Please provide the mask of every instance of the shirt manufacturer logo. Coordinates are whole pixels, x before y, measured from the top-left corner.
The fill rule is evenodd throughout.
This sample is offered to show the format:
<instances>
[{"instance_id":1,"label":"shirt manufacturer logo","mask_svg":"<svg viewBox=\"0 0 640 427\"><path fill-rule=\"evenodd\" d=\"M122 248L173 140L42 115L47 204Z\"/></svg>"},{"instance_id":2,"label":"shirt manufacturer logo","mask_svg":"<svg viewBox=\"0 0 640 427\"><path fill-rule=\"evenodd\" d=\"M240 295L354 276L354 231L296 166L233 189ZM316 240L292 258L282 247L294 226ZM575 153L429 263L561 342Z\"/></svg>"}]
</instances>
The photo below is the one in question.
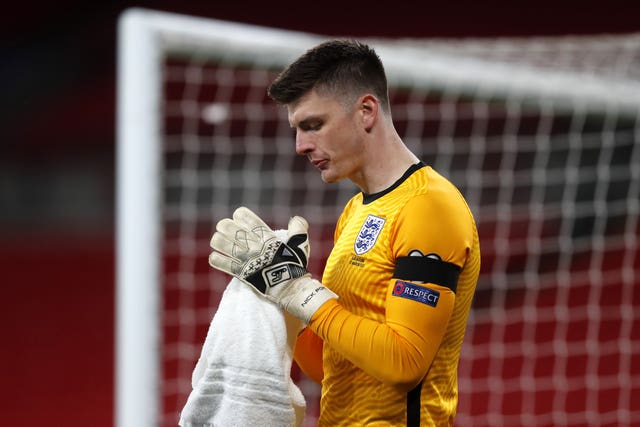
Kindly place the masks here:
<instances>
[{"instance_id":1,"label":"shirt manufacturer logo","mask_svg":"<svg viewBox=\"0 0 640 427\"><path fill-rule=\"evenodd\" d=\"M385 219L371 214L369 214L362 226L356 238L354 245L354 250L357 255L361 255L372 249L376 242L386 221Z\"/></svg>"}]
</instances>

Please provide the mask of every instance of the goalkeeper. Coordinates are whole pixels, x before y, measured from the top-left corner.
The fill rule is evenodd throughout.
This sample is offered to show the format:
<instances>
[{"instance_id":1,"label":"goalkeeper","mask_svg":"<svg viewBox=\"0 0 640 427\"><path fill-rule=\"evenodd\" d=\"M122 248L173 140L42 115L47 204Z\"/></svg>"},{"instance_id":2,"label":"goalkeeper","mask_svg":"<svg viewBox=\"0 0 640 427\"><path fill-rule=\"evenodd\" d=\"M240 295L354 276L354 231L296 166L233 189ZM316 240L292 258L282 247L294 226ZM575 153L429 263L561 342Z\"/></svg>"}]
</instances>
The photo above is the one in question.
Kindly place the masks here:
<instances>
[{"instance_id":1,"label":"goalkeeper","mask_svg":"<svg viewBox=\"0 0 640 427\"><path fill-rule=\"evenodd\" d=\"M246 208L239 208L231 219L220 220L213 238L210 265L236 276L304 322L306 326L298 336L294 357L301 369L322 386L319 426L452 426L458 399L457 368L468 315L480 268L480 251L475 221L462 195L449 181L419 160L403 143L392 123L385 72L375 50L357 41L331 40L310 49L280 74L268 89L270 97L287 108L289 123L296 131L296 153L307 157L327 184L347 178L362 190L347 203L336 225L333 247L320 283L305 270L309 251L306 220L296 216L290 220L288 242L281 243L263 221Z\"/></svg>"}]
</instances>

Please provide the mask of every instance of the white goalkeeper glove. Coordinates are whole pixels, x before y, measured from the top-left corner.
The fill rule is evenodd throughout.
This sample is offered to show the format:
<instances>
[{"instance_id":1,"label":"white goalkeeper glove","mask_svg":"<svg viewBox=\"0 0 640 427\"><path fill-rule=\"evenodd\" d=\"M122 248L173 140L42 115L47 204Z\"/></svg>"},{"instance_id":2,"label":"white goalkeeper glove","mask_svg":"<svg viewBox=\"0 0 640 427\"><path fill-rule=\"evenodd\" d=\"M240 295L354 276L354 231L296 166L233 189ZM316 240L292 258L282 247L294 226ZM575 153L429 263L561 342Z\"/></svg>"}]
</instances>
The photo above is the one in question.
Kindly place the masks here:
<instances>
[{"instance_id":1,"label":"white goalkeeper glove","mask_svg":"<svg viewBox=\"0 0 640 427\"><path fill-rule=\"evenodd\" d=\"M233 219L226 218L218 222L215 232L211 240L211 246L214 251L209 255L209 264L213 267L234 276L253 287L257 291L268 299L276 303L296 317L307 323L320 306L329 299L338 298L336 294L311 277L306 268L309 255L308 222L298 215L290 219L287 232L289 238L285 243L279 240L273 230L248 208L240 207L233 213Z\"/></svg>"}]
</instances>

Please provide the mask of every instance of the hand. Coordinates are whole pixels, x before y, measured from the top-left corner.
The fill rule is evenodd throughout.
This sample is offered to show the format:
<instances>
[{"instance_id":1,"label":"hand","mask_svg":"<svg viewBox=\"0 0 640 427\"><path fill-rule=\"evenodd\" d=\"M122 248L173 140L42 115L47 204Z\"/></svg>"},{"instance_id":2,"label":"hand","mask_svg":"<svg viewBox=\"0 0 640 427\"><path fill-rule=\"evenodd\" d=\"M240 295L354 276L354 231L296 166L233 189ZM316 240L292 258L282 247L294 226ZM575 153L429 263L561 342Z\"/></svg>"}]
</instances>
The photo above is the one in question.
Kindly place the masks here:
<instances>
[{"instance_id":1,"label":"hand","mask_svg":"<svg viewBox=\"0 0 640 427\"><path fill-rule=\"evenodd\" d=\"M309 249L307 230L308 226L306 220L300 217L293 217L289 224L287 243L281 242L273 230L251 211L244 207L240 207L234 212L233 219L223 219L216 226L216 231L211 240L211 246L214 250L209 259L210 265L230 274L251 285L257 290L268 298L275 301L279 292L283 288L277 286L289 280L309 274L306 268L308 260Z\"/></svg>"},{"instance_id":2,"label":"hand","mask_svg":"<svg viewBox=\"0 0 640 427\"><path fill-rule=\"evenodd\" d=\"M288 239L285 243L280 241L274 231L249 209L240 206L233 214L233 219L223 219L216 225L216 231L211 240L211 246L214 250L209 257L209 265L236 277L247 284L297 317L308 323L313 314L326 300L338 297L312 277L306 268L309 255L308 223L303 217L295 216L289 222L287 233Z\"/></svg>"}]
</instances>

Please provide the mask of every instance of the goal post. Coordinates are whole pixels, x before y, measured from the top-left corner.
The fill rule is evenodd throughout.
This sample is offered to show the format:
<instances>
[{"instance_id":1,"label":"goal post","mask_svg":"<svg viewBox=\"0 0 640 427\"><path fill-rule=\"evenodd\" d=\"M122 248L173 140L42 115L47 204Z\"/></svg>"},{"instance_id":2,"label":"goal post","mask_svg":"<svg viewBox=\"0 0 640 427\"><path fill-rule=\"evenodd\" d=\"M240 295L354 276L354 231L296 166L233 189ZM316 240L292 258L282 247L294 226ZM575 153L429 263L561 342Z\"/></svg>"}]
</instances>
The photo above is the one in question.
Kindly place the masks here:
<instances>
[{"instance_id":1,"label":"goal post","mask_svg":"<svg viewBox=\"0 0 640 427\"><path fill-rule=\"evenodd\" d=\"M460 362L458 424L480 426L533 426L634 425L640 423L640 410L633 404L640 394L640 294L636 289L640 276L640 34L621 35L443 40L365 38L380 55L388 74L394 123L408 147L460 187L475 215L481 239L483 264ZM190 389L191 373L228 277L208 267L209 239L217 221L243 204L259 212L274 228L284 228L290 215L301 215L309 220L312 249L310 271L318 277L332 245L333 227L343 206L356 189L348 182L326 185L296 152L285 112L267 98L266 88L281 69L325 36L141 9L129 9L120 18L118 36L116 235L116 349L115 422L118 427L175 426ZM295 370L292 374L309 402L305 427L315 425L320 388Z\"/></svg>"},{"instance_id":2,"label":"goal post","mask_svg":"<svg viewBox=\"0 0 640 427\"><path fill-rule=\"evenodd\" d=\"M161 270L160 247L162 239L161 218L161 152L159 145L162 127L160 116L161 92L160 76L161 72L160 59L162 54L157 36L144 13L128 11L120 18L118 33L116 164L116 324L115 357L116 371L114 405L116 426L159 426L161 406L158 392L161 380L160 363Z\"/></svg>"}]
</instances>

